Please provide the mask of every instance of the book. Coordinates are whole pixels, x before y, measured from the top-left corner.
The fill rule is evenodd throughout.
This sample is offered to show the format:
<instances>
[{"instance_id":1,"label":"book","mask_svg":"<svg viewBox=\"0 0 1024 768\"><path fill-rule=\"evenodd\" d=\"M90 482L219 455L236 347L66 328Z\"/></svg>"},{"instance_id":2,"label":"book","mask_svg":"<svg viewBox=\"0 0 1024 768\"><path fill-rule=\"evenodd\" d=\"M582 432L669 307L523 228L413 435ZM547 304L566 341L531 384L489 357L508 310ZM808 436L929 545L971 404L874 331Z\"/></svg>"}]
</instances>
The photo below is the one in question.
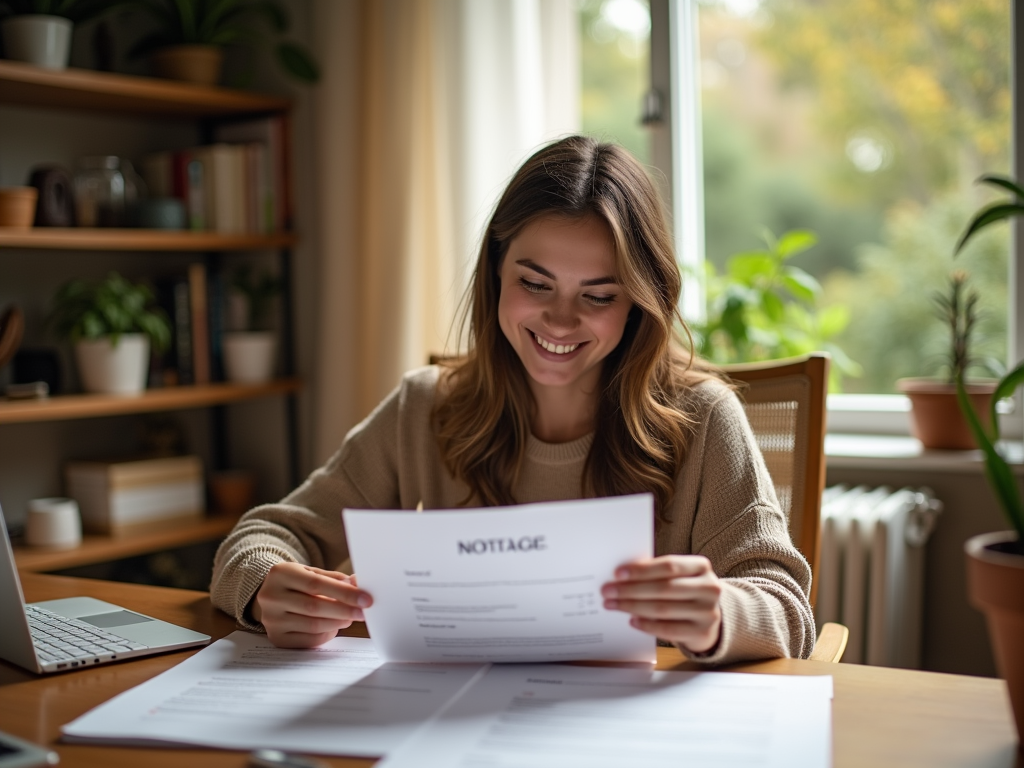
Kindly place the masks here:
<instances>
[{"instance_id":1,"label":"book","mask_svg":"<svg viewBox=\"0 0 1024 768\"><path fill-rule=\"evenodd\" d=\"M212 381L221 381L225 380L223 357L223 336L225 332L227 295L227 278L222 268L208 270L207 278L207 297L210 374Z\"/></svg>"},{"instance_id":2,"label":"book","mask_svg":"<svg viewBox=\"0 0 1024 768\"><path fill-rule=\"evenodd\" d=\"M203 263L193 263L188 267L189 313L191 328L193 384L208 384L211 380L209 316L206 269Z\"/></svg>"},{"instance_id":3,"label":"book","mask_svg":"<svg viewBox=\"0 0 1024 768\"><path fill-rule=\"evenodd\" d=\"M263 213L258 231L265 232L285 231L288 226L288 182L287 124L283 116L270 116L221 124L213 131L216 141L262 146L264 157L262 178L260 182Z\"/></svg>"},{"instance_id":4,"label":"book","mask_svg":"<svg viewBox=\"0 0 1024 768\"><path fill-rule=\"evenodd\" d=\"M174 173L175 152L169 151L160 151L145 156L142 161L141 170L143 179L146 184L149 198L182 197L175 192Z\"/></svg>"},{"instance_id":5,"label":"book","mask_svg":"<svg viewBox=\"0 0 1024 768\"><path fill-rule=\"evenodd\" d=\"M201 460L195 456L177 456L164 458L121 461L72 461L65 466L65 476L68 495L79 503L84 530L102 533L114 533L139 524L171 518L200 516L205 513L203 474Z\"/></svg>"},{"instance_id":6,"label":"book","mask_svg":"<svg viewBox=\"0 0 1024 768\"><path fill-rule=\"evenodd\" d=\"M227 234L246 232L246 195L245 150L243 145L220 143L196 148L192 152L194 159L199 161L202 167L202 180L201 185L204 202L205 229Z\"/></svg>"},{"instance_id":7,"label":"book","mask_svg":"<svg viewBox=\"0 0 1024 768\"><path fill-rule=\"evenodd\" d=\"M155 281L157 303L168 317L171 328L171 342L169 347L157 362L151 376L153 381L164 386L186 385L194 383L194 369L192 339L192 320L189 294L190 290L187 275L159 279Z\"/></svg>"}]
</instances>

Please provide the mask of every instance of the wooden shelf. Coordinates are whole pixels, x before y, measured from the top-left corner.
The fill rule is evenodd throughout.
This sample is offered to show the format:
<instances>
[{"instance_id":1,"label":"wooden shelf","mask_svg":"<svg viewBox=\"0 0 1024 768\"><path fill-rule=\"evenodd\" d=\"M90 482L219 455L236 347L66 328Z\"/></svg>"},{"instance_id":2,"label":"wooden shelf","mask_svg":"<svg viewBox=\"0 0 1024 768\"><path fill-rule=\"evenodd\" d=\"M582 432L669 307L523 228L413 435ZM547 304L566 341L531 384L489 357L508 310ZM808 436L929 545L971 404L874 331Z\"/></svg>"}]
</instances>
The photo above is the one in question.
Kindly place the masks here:
<instances>
[{"instance_id":1,"label":"wooden shelf","mask_svg":"<svg viewBox=\"0 0 1024 768\"><path fill-rule=\"evenodd\" d=\"M19 569L31 572L42 572L112 561L127 557L151 553L186 545L224 538L238 520L224 515L190 519L161 521L124 535L85 535L81 544L73 548L32 547L20 544L14 546L15 561Z\"/></svg>"},{"instance_id":2,"label":"wooden shelf","mask_svg":"<svg viewBox=\"0 0 1024 768\"><path fill-rule=\"evenodd\" d=\"M0 424L31 423L207 407L275 395L297 392L301 387L299 379L281 379L262 384L248 385L225 383L150 389L136 396L125 396L92 394L57 396L41 400L19 401L0 401Z\"/></svg>"},{"instance_id":3,"label":"wooden shelf","mask_svg":"<svg viewBox=\"0 0 1024 768\"><path fill-rule=\"evenodd\" d=\"M231 235L212 232L174 231L139 229L47 228L18 229L0 228L0 248L16 248L62 250L147 251L197 252L274 249L294 247L298 236L289 232L262 235L256 234L243 234Z\"/></svg>"},{"instance_id":4,"label":"wooden shelf","mask_svg":"<svg viewBox=\"0 0 1024 768\"><path fill-rule=\"evenodd\" d=\"M54 71L19 62L0 61L0 103L77 110L190 120L201 117L249 116L285 112L291 108L291 101L287 98L217 87L78 69Z\"/></svg>"}]
</instances>

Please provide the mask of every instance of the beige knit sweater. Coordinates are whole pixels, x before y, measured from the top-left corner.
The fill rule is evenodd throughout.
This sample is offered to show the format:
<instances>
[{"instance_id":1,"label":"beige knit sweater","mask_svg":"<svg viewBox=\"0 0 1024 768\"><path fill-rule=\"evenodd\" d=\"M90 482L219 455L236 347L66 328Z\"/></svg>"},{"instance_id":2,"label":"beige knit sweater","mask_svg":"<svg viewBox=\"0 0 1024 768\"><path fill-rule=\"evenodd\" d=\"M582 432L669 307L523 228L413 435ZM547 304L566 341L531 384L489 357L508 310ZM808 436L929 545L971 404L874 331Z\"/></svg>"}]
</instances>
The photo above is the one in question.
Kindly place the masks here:
<instances>
[{"instance_id":1,"label":"beige knit sweater","mask_svg":"<svg viewBox=\"0 0 1024 768\"><path fill-rule=\"evenodd\" d=\"M721 602L723 618L721 641L713 653L698 660L715 664L770 657L807 657L814 644L814 623L807 597L811 579L808 564L792 544L767 471L737 397L722 384L707 381L689 392L683 405L698 420L679 474L669 524L659 523L656 532L656 554L693 553L707 556L723 583ZM245 514L217 552L211 589L214 604L237 619L245 628L260 630L245 610L271 567L280 561L294 561L334 570L349 558L340 512L345 508L378 509L414 509L421 500L425 510L457 508L468 493L466 485L453 479L442 464L430 424L439 370L430 367L407 373L399 387L347 435L339 451L280 503L260 506ZM519 503L580 498L582 470L593 438L592 434L569 443L549 444L530 437L520 481L512 490Z\"/></svg>"}]
</instances>

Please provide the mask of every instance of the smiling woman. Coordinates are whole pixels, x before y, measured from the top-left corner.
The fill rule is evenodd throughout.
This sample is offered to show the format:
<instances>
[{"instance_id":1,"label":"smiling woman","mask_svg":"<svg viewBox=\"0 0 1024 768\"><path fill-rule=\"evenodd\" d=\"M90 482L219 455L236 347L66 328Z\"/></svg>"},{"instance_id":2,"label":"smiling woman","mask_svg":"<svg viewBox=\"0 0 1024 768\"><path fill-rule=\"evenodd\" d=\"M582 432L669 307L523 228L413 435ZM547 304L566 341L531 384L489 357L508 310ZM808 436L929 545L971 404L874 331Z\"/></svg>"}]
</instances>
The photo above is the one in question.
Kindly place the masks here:
<instances>
[{"instance_id":1,"label":"smiling woman","mask_svg":"<svg viewBox=\"0 0 1024 768\"><path fill-rule=\"evenodd\" d=\"M650 493L656 498L655 557L622 564L601 588L604 609L625 612L635 628L675 644L691 657L710 663L809 654L815 638L808 598L811 570L793 545L770 478L738 399L714 369L689 352L676 336L680 279L657 191L639 163L621 147L573 135L540 149L515 173L486 228L468 298L469 352L462 358L415 371L348 437L334 457L280 504L262 506L246 514L218 552L212 589L215 602L252 628L264 627L275 644L298 647L319 645L362 616L375 599L351 576L331 570L349 556L339 513L342 508L434 510Z\"/></svg>"},{"instance_id":2,"label":"smiling woman","mask_svg":"<svg viewBox=\"0 0 1024 768\"><path fill-rule=\"evenodd\" d=\"M499 326L529 374L528 381L536 407L532 430L537 437L548 442L563 442L581 437L593 430L602 361L620 343L632 303L618 285L614 239L607 224L593 215L578 219L546 215L527 225L512 243L500 266L501 295L498 308Z\"/></svg>"}]
</instances>

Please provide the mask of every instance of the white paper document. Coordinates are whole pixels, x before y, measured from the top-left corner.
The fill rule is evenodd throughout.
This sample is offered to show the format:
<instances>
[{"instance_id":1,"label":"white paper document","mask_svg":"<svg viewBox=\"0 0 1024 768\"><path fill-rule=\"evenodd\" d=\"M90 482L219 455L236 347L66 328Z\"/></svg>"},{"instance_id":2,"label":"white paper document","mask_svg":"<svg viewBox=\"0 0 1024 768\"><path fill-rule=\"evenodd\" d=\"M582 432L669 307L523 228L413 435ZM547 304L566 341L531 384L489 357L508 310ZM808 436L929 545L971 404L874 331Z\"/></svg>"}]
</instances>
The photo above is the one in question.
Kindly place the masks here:
<instances>
[{"instance_id":1,"label":"white paper document","mask_svg":"<svg viewBox=\"0 0 1024 768\"><path fill-rule=\"evenodd\" d=\"M831 677L791 677L749 674L665 672L555 665L493 666L445 712L391 752L378 768L645 768L826 768L831 765Z\"/></svg>"},{"instance_id":2,"label":"white paper document","mask_svg":"<svg viewBox=\"0 0 1024 768\"><path fill-rule=\"evenodd\" d=\"M118 696L61 728L65 740L127 744L182 744L245 750L271 748L332 755L379 756L386 753L427 719L445 707L484 667L472 665L384 665L368 639L339 637L314 650L276 649L265 636L236 631L162 674Z\"/></svg>"},{"instance_id":3,"label":"white paper document","mask_svg":"<svg viewBox=\"0 0 1024 768\"><path fill-rule=\"evenodd\" d=\"M542 662L593 659L654 662L656 640L630 626L627 613L603 609L600 587L613 579L615 569L626 562L653 556L653 496L641 495L491 508L425 512L344 510L343 516L353 567L360 586L373 596L374 604L363 612L380 656L390 662Z\"/></svg>"}]
</instances>

